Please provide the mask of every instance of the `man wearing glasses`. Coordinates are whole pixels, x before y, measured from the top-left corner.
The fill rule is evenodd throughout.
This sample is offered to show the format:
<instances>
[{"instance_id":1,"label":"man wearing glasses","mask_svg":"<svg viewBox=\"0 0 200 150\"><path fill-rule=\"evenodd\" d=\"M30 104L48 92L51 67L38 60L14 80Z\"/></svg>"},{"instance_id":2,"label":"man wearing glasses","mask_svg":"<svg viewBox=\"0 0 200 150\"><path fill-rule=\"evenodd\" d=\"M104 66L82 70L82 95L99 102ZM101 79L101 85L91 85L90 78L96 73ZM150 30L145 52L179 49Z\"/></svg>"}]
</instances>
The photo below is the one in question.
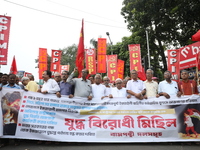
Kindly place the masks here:
<instances>
[{"instance_id":1,"label":"man wearing glasses","mask_svg":"<svg viewBox=\"0 0 200 150\"><path fill-rule=\"evenodd\" d=\"M103 79L103 84L105 85L106 89L106 94L104 95L109 96L110 95L112 84L111 86L109 77L105 76Z\"/></svg>"},{"instance_id":2,"label":"man wearing glasses","mask_svg":"<svg viewBox=\"0 0 200 150\"><path fill-rule=\"evenodd\" d=\"M61 74L59 72L55 72L54 76L54 80L59 84L60 84L61 78Z\"/></svg>"},{"instance_id":3,"label":"man wearing glasses","mask_svg":"<svg viewBox=\"0 0 200 150\"><path fill-rule=\"evenodd\" d=\"M102 80L102 76L100 74L96 74L95 77L95 82L96 83L92 84L92 92L93 98L101 98L102 99L106 97L105 93L106 95L106 87L105 86L101 84Z\"/></svg>"},{"instance_id":4,"label":"man wearing glasses","mask_svg":"<svg viewBox=\"0 0 200 150\"><path fill-rule=\"evenodd\" d=\"M165 70L164 75L165 80L159 83L158 90L158 94L161 96L165 96L168 100L170 97L170 95L177 95L179 98L181 95L181 93L178 88L177 82L176 82L172 80L171 79L172 75L171 77L171 73L170 71L166 71Z\"/></svg>"},{"instance_id":5,"label":"man wearing glasses","mask_svg":"<svg viewBox=\"0 0 200 150\"><path fill-rule=\"evenodd\" d=\"M74 73L78 71L76 67L74 70L69 77L68 76L67 82L69 82L75 85L75 89L74 96L77 97L86 97L89 99L87 100L92 100L92 91L91 84L90 80L86 79L87 75L88 77L89 71L87 69L83 69L82 72L82 77L80 78L73 78L74 74Z\"/></svg>"},{"instance_id":6,"label":"man wearing glasses","mask_svg":"<svg viewBox=\"0 0 200 150\"><path fill-rule=\"evenodd\" d=\"M146 93L144 97L144 98L148 99L146 98L155 97L159 97L158 93L157 95L158 91L158 84L157 82L152 80L153 75L154 73L152 69L147 69L146 73L146 77L147 79L148 80L144 81L144 83L146 87Z\"/></svg>"},{"instance_id":7,"label":"man wearing glasses","mask_svg":"<svg viewBox=\"0 0 200 150\"><path fill-rule=\"evenodd\" d=\"M44 83L41 89L38 90L38 92L40 92L44 94L51 93L49 94L54 94L58 92L59 91L60 91L59 85L57 83L54 79L51 79L52 73L51 71L47 70L45 70L42 75L42 77L44 81Z\"/></svg>"},{"instance_id":8,"label":"man wearing glasses","mask_svg":"<svg viewBox=\"0 0 200 150\"><path fill-rule=\"evenodd\" d=\"M56 93L57 97L61 97L61 95L69 95L69 98L73 98L72 91L72 84L68 82L67 81L69 74L69 72L64 70L61 75L61 77L62 81L59 82L60 92L58 92Z\"/></svg>"},{"instance_id":9,"label":"man wearing glasses","mask_svg":"<svg viewBox=\"0 0 200 150\"><path fill-rule=\"evenodd\" d=\"M119 78L118 77L115 81L116 85L117 86L111 89L111 95L110 93L109 98L118 97L125 97L129 98L132 96L128 94L127 93L127 89L123 87L122 86L122 80Z\"/></svg>"},{"instance_id":10,"label":"man wearing glasses","mask_svg":"<svg viewBox=\"0 0 200 150\"><path fill-rule=\"evenodd\" d=\"M127 88L126 86L127 90L127 94L128 93L136 98L140 100L144 99L143 95L146 93L146 88L144 83L142 83L144 82L138 79L138 74L136 70L133 70L129 73L131 73L131 76L132 80L129 80L127 83Z\"/></svg>"}]
</instances>

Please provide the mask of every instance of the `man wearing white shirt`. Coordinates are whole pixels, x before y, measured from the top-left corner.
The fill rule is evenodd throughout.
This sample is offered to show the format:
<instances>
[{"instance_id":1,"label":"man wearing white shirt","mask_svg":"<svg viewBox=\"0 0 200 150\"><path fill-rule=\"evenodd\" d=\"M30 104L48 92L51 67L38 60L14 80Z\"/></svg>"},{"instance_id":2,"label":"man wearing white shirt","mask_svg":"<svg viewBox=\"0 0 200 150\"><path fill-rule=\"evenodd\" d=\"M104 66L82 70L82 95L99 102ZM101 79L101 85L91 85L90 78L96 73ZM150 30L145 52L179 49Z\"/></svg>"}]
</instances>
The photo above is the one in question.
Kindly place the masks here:
<instances>
[{"instance_id":1,"label":"man wearing white shirt","mask_svg":"<svg viewBox=\"0 0 200 150\"><path fill-rule=\"evenodd\" d=\"M123 87L122 86L122 80L119 78L118 78L115 80L116 86L117 87L111 88L111 95L110 93L109 98L118 97L125 97L130 98L131 96L127 94L127 89Z\"/></svg>"},{"instance_id":2,"label":"man wearing white shirt","mask_svg":"<svg viewBox=\"0 0 200 150\"><path fill-rule=\"evenodd\" d=\"M106 89L106 96L109 96L111 92L111 87L113 86L111 86L109 77L105 76L103 79L103 84L105 85Z\"/></svg>"},{"instance_id":3,"label":"man wearing white shirt","mask_svg":"<svg viewBox=\"0 0 200 150\"><path fill-rule=\"evenodd\" d=\"M43 72L42 77L44 81L44 83L41 89L37 90L40 92L44 94L50 93L51 94L55 94L55 93L60 91L60 89L58 83L53 79L51 79L51 75L52 75L51 71L47 70Z\"/></svg>"},{"instance_id":4,"label":"man wearing white shirt","mask_svg":"<svg viewBox=\"0 0 200 150\"><path fill-rule=\"evenodd\" d=\"M131 94L131 95L136 97L136 98L141 100L145 98L143 96L146 92L146 88L144 83L142 83L144 82L138 79L138 74L136 70L133 70L129 73L131 73L131 76L132 80L129 80L127 83L127 87L126 85L127 91L127 93Z\"/></svg>"},{"instance_id":5,"label":"man wearing white shirt","mask_svg":"<svg viewBox=\"0 0 200 150\"><path fill-rule=\"evenodd\" d=\"M166 71L165 70L164 75L165 80L159 83L158 90L158 94L161 96L165 96L168 100L170 97L170 95L177 95L179 97L181 96L181 92L178 89L178 87L177 82L176 82L172 80L171 79L172 75L171 77L171 73L170 71Z\"/></svg>"},{"instance_id":6,"label":"man wearing white shirt","mask_svg":"<svg viewBox=\"0 0 200 150\"><path fill-rule=\"evenodd\" d=\"M102 98L106 97L106 89L105 85L101 84L102 78L100 74L96 74L95 77L95 82L96 83L92 84L92 94L94 98L99 98L104 99Z\"/></svg>"}]
</instances>

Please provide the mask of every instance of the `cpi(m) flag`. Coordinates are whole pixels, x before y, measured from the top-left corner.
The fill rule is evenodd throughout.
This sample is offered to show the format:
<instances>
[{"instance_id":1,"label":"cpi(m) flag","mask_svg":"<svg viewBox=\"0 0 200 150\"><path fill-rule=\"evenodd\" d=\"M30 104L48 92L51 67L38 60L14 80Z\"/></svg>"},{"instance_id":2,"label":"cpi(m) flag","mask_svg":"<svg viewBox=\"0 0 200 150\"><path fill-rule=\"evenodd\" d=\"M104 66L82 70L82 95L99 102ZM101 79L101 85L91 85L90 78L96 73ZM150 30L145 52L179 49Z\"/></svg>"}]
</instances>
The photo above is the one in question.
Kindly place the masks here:
<instances>
[{"instance_id":1,"label":"cpi(m) flag","mask_svg":"<svg viewBox=\"0 0 200 150\"><path fill-rule=\"evenodd\" d=\"M76 61L76 67L78 67L79 77L81 77L81 72L84 67L84 29L83 31L84 27L84 24L82 19L82 28L81 29L79 43L77 52Z\"/></svg>"},{"instance_id":2,"label":"cpi(m) flag","mask_svg":"<svg viewBox=\"0 0 200 150\"><path fill-rule=\"evenodd\" d=\"M17 74L17 67L15 57L14 55L13 60L11 65L10 72L12 74Z\"/></svg>"},{"instance_id":3,"label":"cpi(m) flag","mask_svg":"<svg viewBox=\"0 0 200 150\"><path fill-rule=\"evenodd\" d=\"M200 41L200 29L198 32L193 35L192 36L192 41Z\"/></svg>"}]
</instances>

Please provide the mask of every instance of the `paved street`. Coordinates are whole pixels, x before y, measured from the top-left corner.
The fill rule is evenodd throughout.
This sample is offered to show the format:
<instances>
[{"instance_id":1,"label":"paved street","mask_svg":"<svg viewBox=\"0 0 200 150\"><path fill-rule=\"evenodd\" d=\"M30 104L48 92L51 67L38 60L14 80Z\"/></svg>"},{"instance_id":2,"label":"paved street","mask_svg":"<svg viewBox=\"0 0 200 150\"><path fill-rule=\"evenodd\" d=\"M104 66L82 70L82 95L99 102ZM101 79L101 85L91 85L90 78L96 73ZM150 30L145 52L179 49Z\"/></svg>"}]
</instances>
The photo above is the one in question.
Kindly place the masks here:
<instances>
[{"instance_id":1,"label":"paved street","mask_svg":"<svg viewBox=\"0 0 200 150\"><path fill-rule=\"evenodd\" d=\"M53 143L49 145L41 144L43 145L39 145L35 144L38 142L34 141L29 141L25 140L21 142L22 143L18 146L14 146L13 140L12 142L11 140L10 145L0 149L5 150L13 150L11 149L18 150L67 150L65 149L74 150L192 150L198 150L200 149L200 145L194 144L196 143L191 143L191 145L188 144L190 143L128 143L118 144L94 143L81 143L83 144L74 143L70 144L66 143L61 143L57 145L58 144Z\"/></svg>"}]
</instances>

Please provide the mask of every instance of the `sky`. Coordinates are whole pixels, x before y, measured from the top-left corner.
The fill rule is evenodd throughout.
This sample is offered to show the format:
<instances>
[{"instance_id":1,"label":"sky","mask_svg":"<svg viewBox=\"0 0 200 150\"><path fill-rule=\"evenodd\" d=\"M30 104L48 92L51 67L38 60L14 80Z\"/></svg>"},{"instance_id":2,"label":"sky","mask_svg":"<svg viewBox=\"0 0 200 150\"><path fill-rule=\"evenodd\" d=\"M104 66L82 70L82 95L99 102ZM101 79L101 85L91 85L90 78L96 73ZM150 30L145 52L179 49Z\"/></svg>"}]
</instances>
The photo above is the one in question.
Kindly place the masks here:
<instances>
[{"instance_id":1,"label":"sky","mask_svg":"<svg viewBox=\"0 0 200 150\"><path fill-rule=\"evenodd\" d=\"M124 21L124 17L120 14L123 0L99 0L101 1L93 0L16 0L0 0L0 15L5 15L11 17L10 33L9 39L8 54L8 61L7 65L1 65L0 72L9 73L13 57L15 55L18 70L24 70L31 73L35 76L36 81L39 81L38 76L38 68L35 68L37 65L34 60L38 58L39 52L39 48L47 48L48 55L51 55L51 49L57 50L66 47L70 46L73 44L78 44L80 35L81 25L81 21L83 17L84 21L84 42L85 48L91 47L90 40L93 38L97 40L99 37L106 38L108 43L110 42L105 32L109 32L111 40L114 44L121 41L124 36L130 36L131 34L127 29L127 25Z\"/></svg>"}]
</instances>

